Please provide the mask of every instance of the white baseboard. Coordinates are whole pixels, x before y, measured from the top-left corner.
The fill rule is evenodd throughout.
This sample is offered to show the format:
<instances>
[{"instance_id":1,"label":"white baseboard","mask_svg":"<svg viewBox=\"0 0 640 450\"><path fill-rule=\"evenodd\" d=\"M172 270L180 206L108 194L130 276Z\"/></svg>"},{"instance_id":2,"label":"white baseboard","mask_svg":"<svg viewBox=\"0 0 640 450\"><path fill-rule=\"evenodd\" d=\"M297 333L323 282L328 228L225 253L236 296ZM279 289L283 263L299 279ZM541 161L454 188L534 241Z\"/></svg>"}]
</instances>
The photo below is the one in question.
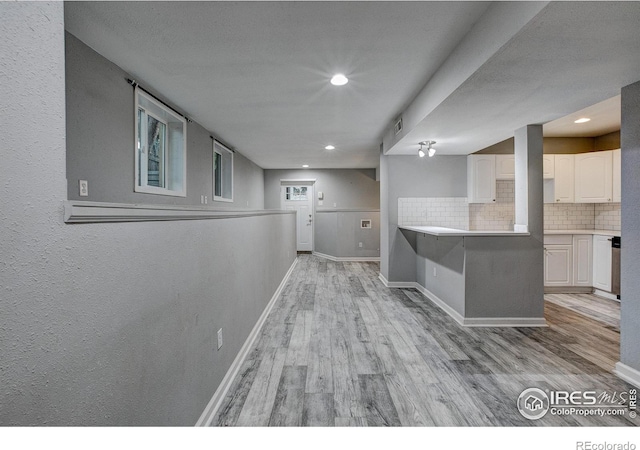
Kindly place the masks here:
<instances>
[{"instance_id":1,"label":"white baseboard","mask_svg":"<svg viewBox=\"0 0 640 450\"><path fill-rule=\"evenodd\" d=\"M433 303L450 316L457 322L461 325L465 326L465 318L458 312L441 299L419 283L415 282L415 288L419 291Z\"/></svg>"},{"instance_id":2,"label":"white baseboard","mask_svg":"<svg viewBox=\"0 0 640 450\"><path fill-rule=\"evenodd\" d=\"M621 362L617 362L615 366L614 372L618 377L627 382L639 388L640 388L640 371L637 370Z\"/></svg>"},{"instance_id":3,"label":"white baseboard","mask_svg":"<svg viewBox=\"0 0 640 450\"><path fill-rule=\"evenodd\" d=\"M464 325L468 327L548 327L547 321L543 318L536 318L504 317L506 318L498 317L494 318L489 317L485 318L464 318Z\"/></svg>"},{"instance_id":4,"label":"white baseboard","mask_svg":"<svg viewBox=\"0 0 640 450\"><path fill-rule=\"evenodd\" d=\"M500 317L472 318L466 318L429 290L417 282L389 282L380 272L379 278L387 288L414 288L422 293L428 299L451 317L461 325L469 327L548 327L545 318L504 318Z\"/></svg>"},{"instance_id":5,"label":"white baseboard","mask_svg":"<svg viewBox=\"0 0 640 450\"><path fill-rule=\"evenodd\" d=\"M198 420L195 426L200 427L207 427L211 425L213 419L229 390L234 379L252 348L269 314L280 295L293 271L298 262L298 258L296 258L289 269L258 320L224 377L205 409Z\"/></svg>"},{"instance_id":6,"label":"white baseboard","mask_svg":"<svg viewBox=\"0 0 640 450\"><path fill-rule=\"evenodd\" d=\"M593 293L596 295L609 299L615 300L618 301L617 295L604 291L598 289L594 289Z\"/></svg>"},{"instance_id":7,"label":"white baseboard","mask_svg":"<svg viewBox=\"0 0 640 450\"><path fill-rule=\"evenodd\" d=\"M390 282L381 274L383 273L379 273L379 278L381 282L386 286L384 287L393 288L416 288L417 284L418 283L412 282Z\"/></svg>"},{"instance_id":8,"label":"white baseboard","mask_svg":"<svg viewBox=\"0 0 640 450\"><path fill-rule=\"evenodd\" d=\"M379 262L381 257L336 257L329 255L313 251L312 254L316 256L331 260L337 262Z\"/></svg>"}]
</instances>

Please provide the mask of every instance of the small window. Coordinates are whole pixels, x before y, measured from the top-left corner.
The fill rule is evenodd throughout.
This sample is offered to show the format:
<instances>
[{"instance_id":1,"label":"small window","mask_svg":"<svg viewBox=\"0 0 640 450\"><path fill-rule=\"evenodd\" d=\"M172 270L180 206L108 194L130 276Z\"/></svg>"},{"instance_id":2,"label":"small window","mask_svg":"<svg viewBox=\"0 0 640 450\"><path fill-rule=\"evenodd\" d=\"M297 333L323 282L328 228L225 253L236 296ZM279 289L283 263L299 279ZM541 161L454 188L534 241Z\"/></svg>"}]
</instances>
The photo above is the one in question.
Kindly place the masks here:
<instances>
[{"instance_id":1,"label":"small window","mask_svg":"<svg viewBox=\"0 0 640 450\"><path fill-rule=\"evenodd\" d=\"M285 196L286 200L293 201L306 201L308 197L307 198L308 192L308 188L305 186L288 186L285 190Z\"/></svg>"},{"instance_id":2,"label":"small window","mask_svg":"<svg viewBox=\"0 0 640 450\"><path fill-rule=\"evenodd\" d=\"M135 92L136 111L135 122L135 192L186 197L186 120L149 96L136 87Z\"/></svg>"},{"instance_id":3,"label":"small window","mask_svg":"<svg viewBox=\"0 0 640 450\"><path fill-rule=\"evenodd\" d=\"M214 140L213 143L213 170L214 200L219 201L233 202L233 152L219 142Z\"/></svg>"}]
</instances>

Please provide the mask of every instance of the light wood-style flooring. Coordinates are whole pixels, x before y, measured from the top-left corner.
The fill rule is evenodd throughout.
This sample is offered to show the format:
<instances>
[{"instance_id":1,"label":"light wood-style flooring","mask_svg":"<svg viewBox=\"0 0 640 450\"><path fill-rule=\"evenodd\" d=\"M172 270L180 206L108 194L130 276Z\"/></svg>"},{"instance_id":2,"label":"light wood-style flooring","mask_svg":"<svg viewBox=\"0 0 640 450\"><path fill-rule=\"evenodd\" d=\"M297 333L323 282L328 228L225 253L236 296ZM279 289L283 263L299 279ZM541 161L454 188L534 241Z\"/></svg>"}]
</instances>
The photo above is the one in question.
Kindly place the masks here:
<instances>
[{"instance_id":1,"label":"light wood-style flooring","mask_svg":"<svg viewBox=\"0 0 640 450\"><path fill-rule=\"evenodd\" d=\"M618 417L547 416L537 421L526 420L516 409L516 399L528 387L555 390L625 391L632 387L610 373L619 351L619 329L547 301L546 314L550 328L464 328L414 289L388 289L378 279L378 263L348 263L334 262L310 255L300 255L298 264L267 320L253 350L243 364L213 422L214 426L591 426L639 425L636 421Z\"/></svg>"}]
</instances>

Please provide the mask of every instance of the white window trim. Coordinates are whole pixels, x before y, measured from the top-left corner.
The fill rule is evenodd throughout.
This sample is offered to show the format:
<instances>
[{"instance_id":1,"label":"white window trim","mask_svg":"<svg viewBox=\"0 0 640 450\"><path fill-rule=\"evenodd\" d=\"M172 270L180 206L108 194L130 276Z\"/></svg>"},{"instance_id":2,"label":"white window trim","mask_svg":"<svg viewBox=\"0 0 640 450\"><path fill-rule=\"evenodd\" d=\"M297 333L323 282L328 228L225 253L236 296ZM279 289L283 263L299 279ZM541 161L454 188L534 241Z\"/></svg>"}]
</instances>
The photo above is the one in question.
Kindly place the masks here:
<instances>
[{"instance_id":1,"label":"white window trim","mask_svg":"<svg viewBox=\"0 0 640 450\"><path fill-rule=\"evenodd\" d=\"M134 141L134 192L177 197L187 197L186 189L187 181L187 135L186 119L172 111L149 95L144 94L136 86L134 98L134 116L135 120ZM138 113L140 94L147 101L164 110L168 110L171 114L180 120L183 124L183 148L182 155L183 159L182 190L178 191L146 185L147 184L139 185L139 171L140 167L137 148L139 124ZM163 120L157 117L156 115L145 110L146 114L150 115L166 125L168 131L168 124ZM168 150L165 143L165 152ZM146 179L141 181L146 183Z\"/></svg>"},{"instance_id":2,"label":"white window trim","mask_svg":"<svg viewBox=\"0 0 640 450\"><path fill-rule=\"evenodd\" d=\"M233 203L234 201L234 152L220 142L214 139L212 144L213 156L213 161L215 165L215 154L219 154L223 157L222 153L216 150L216 145L220 146L231 155L231 197L229 198L217 196L215 194L216 178L215 167L216 166L212 165L212 178L213 182L212 186L213 196L214 201Z\"/></svg>"}]
</instances>

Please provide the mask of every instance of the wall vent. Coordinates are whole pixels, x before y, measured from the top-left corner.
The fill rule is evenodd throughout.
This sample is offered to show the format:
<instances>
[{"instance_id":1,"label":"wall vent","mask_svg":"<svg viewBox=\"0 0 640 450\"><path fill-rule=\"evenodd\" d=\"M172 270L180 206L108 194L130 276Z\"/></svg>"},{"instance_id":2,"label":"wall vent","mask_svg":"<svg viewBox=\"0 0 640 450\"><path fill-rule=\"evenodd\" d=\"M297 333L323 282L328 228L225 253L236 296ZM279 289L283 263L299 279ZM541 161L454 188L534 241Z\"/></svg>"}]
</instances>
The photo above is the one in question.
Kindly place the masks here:
<instances>
[{"instance_id":1,"label":"wall vent","mask_svg":"<svg viewBox=\"0 0 640 450\"><path fill-rule=\"evenodd\" d=\"M402 131L403 127L402 117L400 117L394 124L394 135L397 135Z\"/></svg>"}]
</instances>

